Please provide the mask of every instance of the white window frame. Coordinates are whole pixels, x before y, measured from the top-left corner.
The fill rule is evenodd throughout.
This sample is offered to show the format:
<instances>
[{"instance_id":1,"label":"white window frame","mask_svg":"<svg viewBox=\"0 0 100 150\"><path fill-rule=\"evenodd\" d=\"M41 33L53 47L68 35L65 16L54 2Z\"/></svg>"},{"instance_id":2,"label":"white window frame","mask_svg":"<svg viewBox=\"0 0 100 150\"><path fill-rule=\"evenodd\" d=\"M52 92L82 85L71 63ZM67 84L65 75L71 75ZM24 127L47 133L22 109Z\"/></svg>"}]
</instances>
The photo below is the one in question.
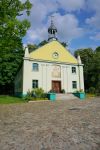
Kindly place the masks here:
<instances>
[{"instance_id":1,"label":"white window frame","mask_svg":"<svg viewBox=\"0 0 100 150\"><path fill-rule=\"evenodd\" d=\"M39 71L39 64L37 63L32 63L32 71L36 71L35 72Z\"/></svg>"},{"instance_id":2,"label":"white window frame","mask_svg":"<svg viewBox=\"0 0 100 150\"><path fill-rule=\"evenodd\" d=\"M76 67L72 67L72 74L76 74Z\"/></svg>"},{"instance_id":3,"label":"white window frame","mask_svg":"<svg viewBox=\"0 0 100 150\"><path fill-rule=\"evenodd\" d=\"M72 87L73 89L77 89L77 81L72 81Z\"/></svg>"}]
</instances>

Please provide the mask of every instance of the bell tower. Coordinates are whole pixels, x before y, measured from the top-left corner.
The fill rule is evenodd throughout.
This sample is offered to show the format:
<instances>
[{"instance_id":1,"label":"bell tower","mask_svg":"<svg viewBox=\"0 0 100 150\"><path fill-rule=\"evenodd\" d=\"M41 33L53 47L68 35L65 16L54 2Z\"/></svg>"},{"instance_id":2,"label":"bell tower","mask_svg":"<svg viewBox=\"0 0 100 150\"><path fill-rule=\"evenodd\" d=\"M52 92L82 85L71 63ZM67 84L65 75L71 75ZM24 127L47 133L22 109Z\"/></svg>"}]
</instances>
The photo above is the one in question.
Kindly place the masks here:
<instances>
[{"instance_id":1,"label":"bell tower","mask_svg":"<svg viewBox=\"0 0 100 150\"><path fill-rule=\"evenodd\" d=\"M54 16L51 16L51 24L49 28L48 29L48 41L57 40L57 29L54 24L53 19Z\"/></svg>"}]
</instances>

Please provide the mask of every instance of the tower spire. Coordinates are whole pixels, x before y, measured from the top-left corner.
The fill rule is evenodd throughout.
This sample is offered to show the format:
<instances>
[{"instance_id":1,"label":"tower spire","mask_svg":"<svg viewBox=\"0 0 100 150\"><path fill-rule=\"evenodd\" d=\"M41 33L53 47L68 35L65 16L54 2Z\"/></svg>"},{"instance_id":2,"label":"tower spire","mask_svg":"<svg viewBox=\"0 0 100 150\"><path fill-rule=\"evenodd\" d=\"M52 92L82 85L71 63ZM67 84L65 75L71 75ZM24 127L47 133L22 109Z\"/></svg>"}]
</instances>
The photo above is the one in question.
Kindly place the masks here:
<instances>
[{"instance_id":1,"label":"tower spire","mask_svg":"<svg viewBox=\"0 0 100 150\"><path fill-rule=\"evenodd\" d=\"M55 25L54 24L53 21L54 16L52 14L51 19L51 26Z\"/></svg>"},{"instance_id":2,"label":"tower spire","mask_svg":"<svg viewBox=\"0 0 100 150\"><path fill-rule=\"evenodd\" d=\"M54 24L53 18L55 17L53 16L51 16L51 24L49 28L48 29L48 41L57 40L57 29Z\"/></svg>"}]
</instances>

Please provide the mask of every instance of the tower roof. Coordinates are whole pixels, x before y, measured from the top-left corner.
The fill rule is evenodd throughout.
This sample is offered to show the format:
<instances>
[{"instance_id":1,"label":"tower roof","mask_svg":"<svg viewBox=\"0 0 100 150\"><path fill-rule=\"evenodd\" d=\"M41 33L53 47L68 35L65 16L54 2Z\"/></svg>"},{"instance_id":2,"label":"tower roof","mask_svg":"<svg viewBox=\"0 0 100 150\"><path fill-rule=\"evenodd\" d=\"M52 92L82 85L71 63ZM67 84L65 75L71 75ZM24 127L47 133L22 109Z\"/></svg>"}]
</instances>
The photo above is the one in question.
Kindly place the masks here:
<instances>
[{"instance_id":1,"label":"tower roof","mask_svg":"<svg viewBox=\"0 0 100 150\"><path fill-rule=\"evenodd\" d=\"M49 41L53 40L57 40L56 33L57 33L57 29L54 24L53 20L53 16L51 16L51 24L49 28L48 29L49 38L48 39Z\"/></svg>"},{"instance_id":2,"label":"tower roof","mask_svg":"<svg viewBox=\"0 0 100 150\"><path fill-rule=\"evenodd\" d=\"M51 20L51 24L49 28L48 27L48 32L51 33L51 30L55 30L53 31L57 32L57 28L55 26L53 22L53 20Z\"/></svg>"}]
</instances>

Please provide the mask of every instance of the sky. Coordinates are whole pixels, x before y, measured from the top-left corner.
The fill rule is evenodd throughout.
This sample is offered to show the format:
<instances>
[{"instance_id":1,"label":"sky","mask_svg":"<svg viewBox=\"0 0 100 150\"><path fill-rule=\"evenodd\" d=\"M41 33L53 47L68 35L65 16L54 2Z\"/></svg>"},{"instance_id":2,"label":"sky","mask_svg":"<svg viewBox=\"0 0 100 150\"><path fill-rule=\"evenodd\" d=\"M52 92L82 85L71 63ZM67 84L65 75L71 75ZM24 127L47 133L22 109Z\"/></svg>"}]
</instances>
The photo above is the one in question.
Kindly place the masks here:
<instances>
[{"instance_id":1,"label":"sky","mask_svg":"<svg viewBox=\"0 0 100 150\"><path fill-rule=\"evenodd\" d=\"M20 19L26 18L30 21L31 25L31 26L28 30L26 35L23 39L23 43L24 45L31 44L37 44L42 41L44 40L48 40L48 28L50 25L51 21L51 17L53 14L53 20L56 27L58 31L57 33L57 37L59 41L68 43L68 49L72 52L73 52L78 49L83 48L91 48L95 49L96 47L100 46L100 0L30 0L30 1L33 5L32 9L31 10L31 14L28 18L25 14ZM20 0L24 2L26 0Z\"/></svg>"}]
</instances>

